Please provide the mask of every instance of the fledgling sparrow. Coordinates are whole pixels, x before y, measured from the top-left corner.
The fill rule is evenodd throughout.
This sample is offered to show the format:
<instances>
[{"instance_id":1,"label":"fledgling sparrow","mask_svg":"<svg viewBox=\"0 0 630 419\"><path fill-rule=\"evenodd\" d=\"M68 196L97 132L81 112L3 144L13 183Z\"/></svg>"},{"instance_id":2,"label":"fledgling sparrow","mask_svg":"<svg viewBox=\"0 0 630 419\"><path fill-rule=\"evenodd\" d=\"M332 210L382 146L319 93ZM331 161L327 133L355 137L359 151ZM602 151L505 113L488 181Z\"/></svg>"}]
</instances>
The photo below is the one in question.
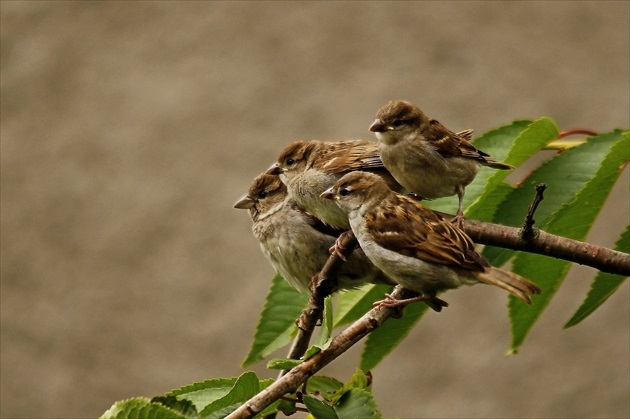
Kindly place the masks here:
<instances>
[{"instance_id":1,"label":"fledgling sparrow","mask_svg":"<svg viewBox=\"0 0 630 419\"><path fill-rule=\"evenodd\" d=\"M398 191L402 188L384 167L380 158L377 144L368 140L350 140L331 142L312 140L294 141L282 151L277 162L268 169L267 173L279 175L282 181L287 185L289 193L300 206L330 226L349 229L348 217L333 202L321 198L321 193L332 185L346 173L358 170L369 171L383 176L391 187Z\"/></svg>"},{"instance_id":2,"label":"fledgling sparrow","mask_svg":"<svg viewBox=\"0 0 630 419\"><path fill-rule=\"evenodd\" d=\"M262 173L252 183L247 194L235 203L234 208L247 209L253 222L252 231L259 242L263 253L271 264L293 287L302 292L308 292L312 277L319 272L329 258L329 249L343 230L338 230L325 225L299 207L287 193L286 187L277 176ZM348 289L357 288L368 283L396 284L373 265L361 250L357 248L341 267L338 273L338 289Z\"/></svg>"},{"instance_id":3,"label":"fledgling sparrow","mask_svg":"<svg viewBox=\"0 0 630 419\"><path fill-rule=\"evenodd\" d=\"M369 129L374 132L378 141L381 158L385 166L397 181L407 189L423 198L436 198L457 195L459 199L458 212L453 220L460 228L463 217L463 202L465 187L472 182L481 166L504 170L513 169L512 166L495 161L486 153L478 149L469 142L473 130L468 130L457 133L452 132L436 120L430 119L415 105L407 101L393 100L388 102L377 111L376 118Z\"/></svg>"},{"instance_id":4,"label":"fledgling sparrow","mask_svg":"<svg viewBox=\"0 0 630 419\"><path fill-rule=\"evenodd\" d=\"M391 191L379 177L368 173L355 172L344 176L331 188L324 192L321 196L336 202L348 215L351 227L362 249L369 259L389 277L405 288L418 292L420 296L412 301L423 301L428 298L433 298L439 292L481 282L497 286L506 290L527 303L531 303L531 295L540 293L541 289L534 283L518 275L491 266L485 258L475 251L473 241L462 230L422 204L411 198ZM389 306L402 305L395 301L385 300L379 304Z\"/></svg>"}]
</instances>

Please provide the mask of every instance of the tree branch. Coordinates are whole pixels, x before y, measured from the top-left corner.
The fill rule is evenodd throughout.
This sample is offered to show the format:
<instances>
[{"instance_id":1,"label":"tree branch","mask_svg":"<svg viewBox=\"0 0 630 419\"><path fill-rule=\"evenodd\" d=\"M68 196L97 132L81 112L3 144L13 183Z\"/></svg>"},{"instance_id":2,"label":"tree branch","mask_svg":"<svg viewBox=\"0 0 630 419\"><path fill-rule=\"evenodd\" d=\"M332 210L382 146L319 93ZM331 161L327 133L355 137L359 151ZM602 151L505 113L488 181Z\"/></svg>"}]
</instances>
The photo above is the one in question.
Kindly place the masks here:
<instances>
[{"instance_id":1,"label":"tree branch","mask_svg":"<svg viewBox=\"0 0 630 419\"><path fill-rule=\"evenodd\" d=\"M227 418L232 419L253 417L282 396L295 391L309 378L343 353L373 330L378 327L387 319L397 314L399 310L384 307L370 310L362 317L334 338L332 340L328 348L321 351L292 369L286 374L230 414ZM397 286L392 295L397 299L404 299L412 297L414 293Z\"/></svg>"},{"instance_id":2,"label":"tree branch","mask_svg":"<svg viewBox=\"0 0 630 419\"><path fill-rule=\"evenodd\" d=\"M314 292L312 292L307 305L297 321L298 329L298 333L295 339L288 355L288 359L298 359L303 356L307 349L314 329L317 323L321 320L324 308L324 301L327 296L331 294L336 287L337 283L337 272L344 260L335 252L333 252L319 274L314 278L318 281L314 287ZM349 231L340 236L338 247L339 251L343 253L343 256L347 259L358 245L358 243L353 233ZM285 371L281 371L280 376L284 375Z\"/></svg>"},{"instance_id":3,"label":"tree branch","mask_svg":"<svg viewBox=\"0 0 630 419\"><path fill-rule=\"evenodd\" d=\"M604 272L625 276L630 276L630 255L625 253L599 246L547 233L536 228L532 229L532 235L529 239L522 236L522 229L474 220L465 219L463 227L465 231L472 239L476 243L544 255L592 267ZM454 216L442 213L445 219L449 219Z\"/></svg>"}]
</instances>

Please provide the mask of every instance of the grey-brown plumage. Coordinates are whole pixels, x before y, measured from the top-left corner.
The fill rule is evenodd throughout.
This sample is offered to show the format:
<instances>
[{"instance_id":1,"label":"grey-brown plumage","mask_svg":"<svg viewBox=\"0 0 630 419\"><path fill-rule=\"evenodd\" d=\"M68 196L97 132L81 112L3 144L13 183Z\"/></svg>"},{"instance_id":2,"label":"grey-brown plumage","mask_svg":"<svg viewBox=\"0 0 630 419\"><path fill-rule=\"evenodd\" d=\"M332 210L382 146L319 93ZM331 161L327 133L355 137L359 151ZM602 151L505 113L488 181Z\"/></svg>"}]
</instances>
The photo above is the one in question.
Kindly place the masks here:
<instances>
[{"instance_id":1,"label":"grey-brown plumage","mask_svg":"<svg viewBox=\"0 0 630 419\"><path fill-rule=\"evenodd\" d=\"M253 222L252 231L259 242L262 252L275 269L293 286L301 292L308 292L312 277L320 271L330 256L329 250L343 230L334 229L321 223L318 219L304 211L288 196L286 187L277 176L262 174L254 180L247 194L237 201L234 207L248 210ZM357 288L368 283L378 283L395 284L371 263L361 250L357 249L341 267L338 273L338 289L346 289Z\"/></svg>"},{"instance_id":2,"label":"grey-brown plumage","mask_svg":"<svg viewBox=\"0 0 630 419\"><path fill-rule=\"evenodd\" d=\"M334 227L349 228L347 216L333 203L320 197L321 193L332 185L345 174L357 170L369 171L383 176L391 187L397 190L402 190L400 186L384 167L379 155L378 146L374 142L366 140L350 140L330 142L311 140L304 140L291 143L282 151L276 163L270 167L267 173L280 175L283 182L287 185L290 195L298 204L323 222Z\"/></svg>"},{"instance_id":3,"label":"grey-brown plumage","mask_svg":"<svg viewBox=\"0 0 630 419\"><path fill-rule=\"evenodd\" d=\"M423 198L436 198L457 195L459 199L459 206L455 221L461 225L463 200L465 187L473 181L480 167L484 166L503 170L512 169L512 166L495 161L486 153L478 149L469 142L472 132L468 130L457 133L452 132L437 121L429 118L415 105L407 101L393 100L381 107L377 113L376 118L370 127L370 131L374 132L378 140L380 154L384 165L398 182L407 189Z\"/></svg>"},{"instance_id":4,"label":"grey-brown plumage","mask_svg":"<svg viewBox=\"0 0 630 419\"><path fill-rule=\"evenodd\" d=\"M331 188L323 193L323 197L333 201L348 214L350 225L361 247L369 259L389 277L405 288L418 292L424 298L432 298L439 292L466 284L470 285L481 282L501 287L527 303L531 303L531 295L541 293L540 288L532 282L516 274L493 267L474 249L474 244L464 231L420 203L406 196L392 192L379 177L368 173L355 172L344 176Z\"/></svg>"}]
</instances>

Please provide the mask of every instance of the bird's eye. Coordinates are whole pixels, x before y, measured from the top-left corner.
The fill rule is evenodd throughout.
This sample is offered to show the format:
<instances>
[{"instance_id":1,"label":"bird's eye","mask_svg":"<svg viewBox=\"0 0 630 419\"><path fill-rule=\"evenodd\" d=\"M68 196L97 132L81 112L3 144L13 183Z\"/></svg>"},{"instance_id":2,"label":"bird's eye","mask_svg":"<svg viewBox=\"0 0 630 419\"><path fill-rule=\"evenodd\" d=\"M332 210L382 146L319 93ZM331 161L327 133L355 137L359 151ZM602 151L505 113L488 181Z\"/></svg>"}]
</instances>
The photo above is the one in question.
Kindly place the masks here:
<instances>
[{"instance_id":1,"label":"bird's eye","mask_svg":"<svg viewBox=\"0 0 630 419\"><path fill-rule=\"evenodd\" d=\"M265 191L261 191L258 193L258 197L261 199L263 199L269 194Z\"/></svg>"},{"instance_id":2,"label":"bird's eye","mask_svg":"<svg viewBox=\"0 0 630 419\"><path fill-rule=\"evenodd\" d=\"M392 124L394 127L398 127L402 125L403 121L402 120L397 118L398 119L394 119L394 122L393 120Z\"/></svg>"},{"instance_id":3,"label":"bird's eye","mask_svg":"<svg viewBox=\"0 0 630 419\"><path fill-rule=\"evenodd\" d=\"M292 158L288 158L285 163L286 163L286 165L290 166L294 164L295 162L296 161Z\"/></svg>"},{"instance_id":4,"label":"bird's eye","mask_svg":"<svg viewBox=\"0 0 630 419\"><path fill-rule=\"evenodd\" d=\"M349 189L344 187L339 190L339 194L342 196L346 196L350 194L350 190Z\"/></svg>"}]
</instances>

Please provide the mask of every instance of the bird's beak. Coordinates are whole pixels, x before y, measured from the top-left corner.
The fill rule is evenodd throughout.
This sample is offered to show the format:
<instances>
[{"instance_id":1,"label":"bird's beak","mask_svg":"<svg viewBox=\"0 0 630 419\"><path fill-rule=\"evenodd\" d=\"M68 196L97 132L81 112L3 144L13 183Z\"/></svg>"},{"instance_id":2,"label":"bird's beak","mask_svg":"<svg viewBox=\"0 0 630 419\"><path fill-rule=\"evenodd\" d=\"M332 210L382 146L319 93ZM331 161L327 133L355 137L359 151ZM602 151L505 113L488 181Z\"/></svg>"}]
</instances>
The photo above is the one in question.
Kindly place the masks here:
<instances>
[{"instance_id":1,"label":"bird's beak","mask_svg":"<svg viewBox=\"0 0 630 419\"><path fill-rule=\"evenodd\" d=\"M242 197L234 204L234 208L241 209L249 209L255 206L255 201L248 196L246 195Z\"/></svg>"},{"instance_id":2,"label":"bird's beak","mask_svg":"<svg viewBox=\"0 0 630 419\"><path fill-rule=\"evenodd\" d=\"M284 169L282 169L276 162L269 167L265 173L271 175L279 175L283 173L284 173Z\"/></svg>"},{"instance_id":3,"label":"bird's beak","mask_svg":"<svg viewBox=\"0 0 630 419\"><path fill-rule=\"evenodd\" d=\"M387 130L387 128L383 122L380 120L382 119L376 118L372 124L369 129L372 132L383 132Z\"/></svg>"},{"instance_id":4,"label":"bird's beak","mask_svg":"<svg viewBox=\"0 0 630 419\"><path fill-rule=\"evenodd\" d=\"M328 189L321 194L320 197L324 199L336 199L336 195L333 191L333 187L332 187Z\"/></svg>"}]
</instances>

